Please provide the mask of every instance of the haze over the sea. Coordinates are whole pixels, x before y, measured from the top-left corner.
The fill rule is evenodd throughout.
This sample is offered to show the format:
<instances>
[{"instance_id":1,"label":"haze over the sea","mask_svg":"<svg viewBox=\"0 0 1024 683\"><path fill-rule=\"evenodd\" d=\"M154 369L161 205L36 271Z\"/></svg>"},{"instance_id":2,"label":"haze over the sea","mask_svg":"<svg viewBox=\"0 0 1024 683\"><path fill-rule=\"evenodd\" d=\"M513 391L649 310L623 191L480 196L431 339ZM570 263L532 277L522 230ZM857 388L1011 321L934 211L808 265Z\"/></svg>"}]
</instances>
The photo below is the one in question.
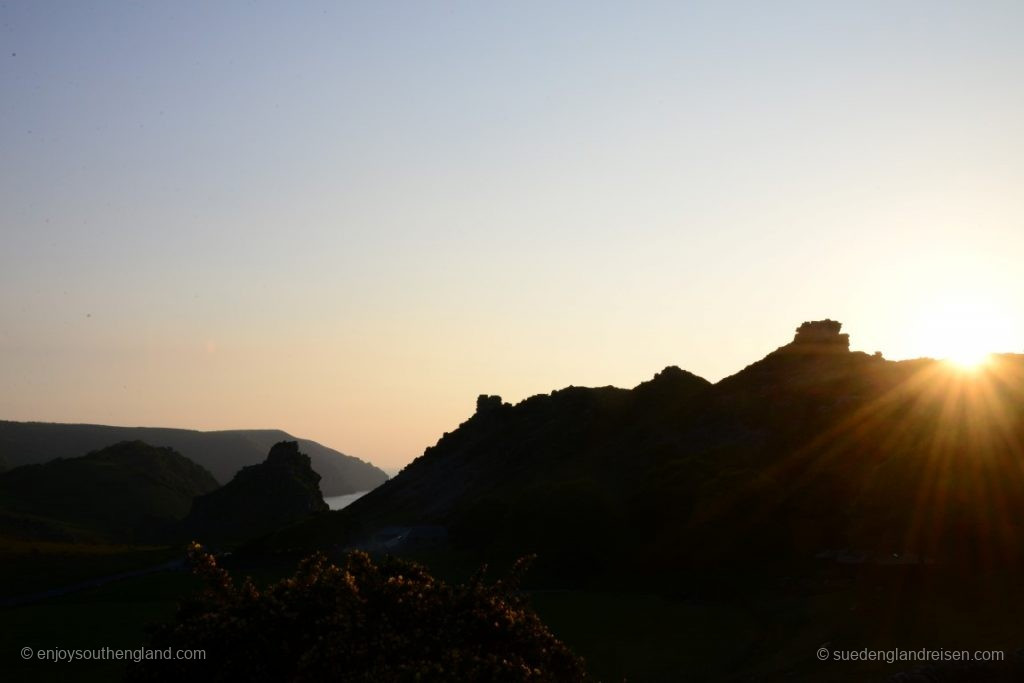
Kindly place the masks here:
<instances>
[{"instance_id":1,"label":"haze over the sea","mask_svg":"<svg viewBox=\"0 0 1024 683\"><path fill-rule=\"evenodd\" d=\"M946 354L948 341L978 331L993 351L1024 351L1024 4L1018 2L678 3L67 3L23 1L0 6L0 418L213 429L275 427L394 469L470 415L478 393L500 394L509 402L571 384L634 386L671 363L716 381L789 341L798 322L829 317L843 321L855 348L896 358Z\"/></svg>"}]
</instances>

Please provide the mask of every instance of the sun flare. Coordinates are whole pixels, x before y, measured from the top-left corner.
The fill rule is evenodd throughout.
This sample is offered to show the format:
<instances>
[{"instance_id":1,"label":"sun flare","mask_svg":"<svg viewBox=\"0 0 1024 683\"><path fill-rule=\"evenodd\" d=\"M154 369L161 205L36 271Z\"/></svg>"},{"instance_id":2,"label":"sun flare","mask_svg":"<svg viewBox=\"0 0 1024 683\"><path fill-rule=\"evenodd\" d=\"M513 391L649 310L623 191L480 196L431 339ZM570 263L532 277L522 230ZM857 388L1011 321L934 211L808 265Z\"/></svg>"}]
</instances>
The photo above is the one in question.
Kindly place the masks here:
<instances>
[{"instance_id":1,"label":"sun flare","mask_svg":"<svg viewBox=\"0 0 1024 683\"><path fill-rule=\"evenodd\" d=\"M981 296L969 296L961 293L937 298L923 310L918 328L919 337L918 344L922 355L944 360L962 370L972 371L983 367L989 360L992 354L1006 344L1009 334L1007 317L993 301Z\"/></svg>"},{"instance_id":2,"label":"sun flare","mask_svg":"<svg viewBox=\"0 0 1024 683\"><path fill-rule=\"evenodd\" d=\"M946 361L961 370L972 371L978 370L988 362L991 356L990 352L968 345L963 348L951 351L945 358Z\"/></svg>"}]
</instances>

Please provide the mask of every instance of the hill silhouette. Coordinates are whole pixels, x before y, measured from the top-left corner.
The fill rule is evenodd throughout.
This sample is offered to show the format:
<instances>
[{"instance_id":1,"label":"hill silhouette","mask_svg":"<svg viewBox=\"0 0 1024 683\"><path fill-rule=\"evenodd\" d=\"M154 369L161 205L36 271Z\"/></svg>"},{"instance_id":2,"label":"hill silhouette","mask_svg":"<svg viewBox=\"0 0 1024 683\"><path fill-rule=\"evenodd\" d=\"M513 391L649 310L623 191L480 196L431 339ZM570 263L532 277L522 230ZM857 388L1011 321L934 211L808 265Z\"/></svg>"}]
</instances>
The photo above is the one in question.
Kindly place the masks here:
<instances>
[{"instance_id":1,"label":"hill silhouette","mask_svg":"<svg viewBox=\"0 0 1024 683\"><path fill-rule=\"evenodd\" d=\"M0 535L9 538L24 538L32 540L142 542L163 538L188 513L194 497L216 490L217 483L208 471L169 448L158 448L136 441L119 443L80 457L54 460L43 464L19 467L0 475Z\"/></svg>"},{"instance_id":2,"label":"hill silhouette","mask_svg":"<svg viewBox=\"0 0 1024 683\"><path fill-rule=\"evenodd\" d=\"M297 440L302 450L310 455L314 468L321 477L324 495L333 496L369 490L386 481L387 475L378 468L357 458L343 454L310 440L298 439L280 430L235 430L206 432L181 429L137 427L119 427L99 425L0 421L0 464L4 461L11 467L27 464L36 464L62 457L69 458L122 441L140 440L158 446L170 447L209 470L220 484L226 483L243 467L261 462L270 448L280 441Z\"/></svg>"},{"instance_id":3,"label":"hill silhouette","mask_svg":"<svg viewBox=\"0 0 1024 683\"><path fill-rule=\"evenodd\" d=\"M189 536L205 543L227 543L240 541L267 533L303 518L315 512L322 512L328 509L319 489L320 476L311 468L309 456L300 452L297 441L282 441L272 447L264 462L242 468L229 483L213 492L195 498L183 525Z\"/></svg>"},{"instance_id":4,"label":"hill silhouette","mask_svg":"<svg viewBox=\"0 0 1024 683\"><path fill-rule=\"evenodd\" d=\"M265 542L272 548L328 548L346 544L373 548L384 532L425 527L443 529L449 546L489 558L536 551L540 567L563 575L652 573L681 569L761 566L828 557L859 562L1021 563L1024 558L1016 541L1024 514L1024 471L1020 466L1024 436L1024 356L998 355L986 370L972 375L930 359L897 362L852 350L839 322L827 320L800 325L793 341L716 385L672 366L633 389L571 387L509 406L496 397L481 396L476 413L391 480L344 510L322 516Z\"/></svg>"}]
</instances>

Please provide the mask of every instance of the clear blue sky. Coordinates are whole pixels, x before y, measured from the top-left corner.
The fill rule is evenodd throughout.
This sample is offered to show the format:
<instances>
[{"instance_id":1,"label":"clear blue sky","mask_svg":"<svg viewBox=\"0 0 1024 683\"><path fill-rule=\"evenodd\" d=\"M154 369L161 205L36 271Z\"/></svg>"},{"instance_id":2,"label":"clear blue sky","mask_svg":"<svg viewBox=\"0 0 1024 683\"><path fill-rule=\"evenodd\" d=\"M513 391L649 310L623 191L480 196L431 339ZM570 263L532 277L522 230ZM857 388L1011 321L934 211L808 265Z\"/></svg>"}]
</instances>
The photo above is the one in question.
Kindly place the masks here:
<instances>
[{"instance_id":1,"label":"clear blue sky","mask_svg":"<svg viewBox=\"0 0 1024 683\"><path fill-rule=\"evenodd\" d=\"M397 3L175 3L26 2L0 3L0 418L217 428L280 427L391 467L409 460L470 414L477 393L499 393L511 401L570 384L632 386L672 363L717 380L787 342L799 321L830 316L846 322L854 347L898 357L945 353L941 340L978 330L994 350L1024 350L1024 4L1019 2Z\"/></svg>"}]
</instances>

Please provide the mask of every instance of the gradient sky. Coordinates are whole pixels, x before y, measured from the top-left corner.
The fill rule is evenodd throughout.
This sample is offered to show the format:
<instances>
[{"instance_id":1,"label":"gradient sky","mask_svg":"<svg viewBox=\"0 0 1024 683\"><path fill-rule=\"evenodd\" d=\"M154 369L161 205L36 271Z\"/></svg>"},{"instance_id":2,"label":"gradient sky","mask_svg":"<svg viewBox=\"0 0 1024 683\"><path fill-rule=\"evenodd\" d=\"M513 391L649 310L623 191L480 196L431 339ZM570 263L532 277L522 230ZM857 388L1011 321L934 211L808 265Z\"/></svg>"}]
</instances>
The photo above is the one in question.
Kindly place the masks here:
<instances>
[{"instance_id":1,"label":"gradient sky","mask_svg":"<svg viewBox=\"0 0 1024 683\"><path fill-rule=\"evenodd\" d=\"M673 363L715 381L789 341L798 322L829 317L843 321L855 348L899 358L943 354L943 337L980 329L996 351L1024 349L1024 2L397 3L61 2L0 2L0 419L188 427L202 429L278 427L392 468L407 462L470 415L478 393L496 393L513 402L571 384L633 386Z\"/></svg>"}]
</instances>

